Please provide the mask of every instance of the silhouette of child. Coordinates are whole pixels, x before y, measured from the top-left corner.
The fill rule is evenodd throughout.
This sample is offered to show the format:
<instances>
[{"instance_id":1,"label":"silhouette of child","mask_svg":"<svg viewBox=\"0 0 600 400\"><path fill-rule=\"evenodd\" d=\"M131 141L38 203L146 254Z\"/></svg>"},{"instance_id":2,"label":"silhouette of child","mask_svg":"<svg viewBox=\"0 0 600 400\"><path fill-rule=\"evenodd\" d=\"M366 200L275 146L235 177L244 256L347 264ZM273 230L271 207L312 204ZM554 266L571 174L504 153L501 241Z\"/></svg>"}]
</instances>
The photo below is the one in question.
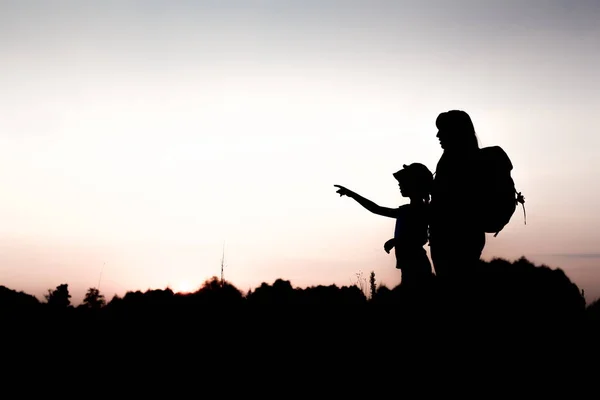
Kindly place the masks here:
<instances>
[{"instance_id":1,"label":"silhouette of child","mask_svg":"<svg viewBox=\"0 0 600 400\"><path fill-rule=\"evenodd\" d=\"M376 214L396 219L394 237L384 244L384 250L388 253L395 247L396 267L402 271L402 285L418 285L427 282L432 275L431 264L424 247L428 240L428 208L433 176L427 167L419 163L414 163L409 165L404 165L402 169L393 174L399 185L401 196L410 198L410 203L396 208L389 208L380 206L375 203L340 185L333 185L339 188L336 192L354 199L366 209Z\"/></svg>"}]
</instances>

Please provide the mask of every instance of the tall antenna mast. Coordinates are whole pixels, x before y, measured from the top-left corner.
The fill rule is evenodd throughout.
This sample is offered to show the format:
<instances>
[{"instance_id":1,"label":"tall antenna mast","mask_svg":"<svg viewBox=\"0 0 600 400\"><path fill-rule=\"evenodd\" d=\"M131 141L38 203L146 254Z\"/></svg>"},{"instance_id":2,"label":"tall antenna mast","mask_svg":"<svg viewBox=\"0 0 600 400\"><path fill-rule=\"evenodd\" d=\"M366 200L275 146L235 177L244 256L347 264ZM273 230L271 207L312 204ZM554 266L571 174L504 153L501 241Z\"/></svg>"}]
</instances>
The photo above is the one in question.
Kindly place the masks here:
<instances>
[{"instance_id":1,"label":"tall antenna mast","mask_svg":"<svg viewBox=\"0 0 600 400\"><path fill-rule=\"evenodd\" d=\"M223 248L221 264L221 286L225 285L224 284L224 265L225 267L224 260L224 252L225 244L223 244Z\"/></svg>"},{"instance_id":2,"label":"tall antenna mast","mask_svg":"<svg viewBox=\"0 0 600 400\"><path fill-rule=\"evenodd\" d=\"M106 263L104 262L100 272L100 274L97 287L98 291L100 289L100 285L101 281L104 268Z\"/></svg>"}]
</instances>

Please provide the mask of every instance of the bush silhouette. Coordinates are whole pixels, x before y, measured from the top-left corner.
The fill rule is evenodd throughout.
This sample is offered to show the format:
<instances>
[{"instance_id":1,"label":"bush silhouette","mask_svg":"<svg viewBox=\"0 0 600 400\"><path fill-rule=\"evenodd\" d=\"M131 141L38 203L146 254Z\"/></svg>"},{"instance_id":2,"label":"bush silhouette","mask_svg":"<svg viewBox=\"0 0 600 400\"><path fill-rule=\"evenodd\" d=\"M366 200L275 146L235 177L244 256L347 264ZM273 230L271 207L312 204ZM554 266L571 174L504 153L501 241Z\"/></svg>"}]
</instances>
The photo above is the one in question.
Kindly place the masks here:
<instances>
[{"instance_id":1,"label":"bush silhouette","mask_svg":"<svg viewBox=\"0 0 600 400\"><path fill-rule=\"evenodd\" d=\"M291 338L312 337L317 341L327 337L332 346L340 345L343 338L371 337L375 340L407 341L406 335L461 332L465 338L489 325L519 335L531 328L539 332L566 332L566 336L592 339L600 330L600 299L587 306L582 293L561 269L553 269L544 265L536 266L524 257L513 262L502 259L481 262L477 272L471 276L457 281L443 281L434 278L429 286L416 289L399 285L394 288L378 285L368 299L359 286L318 285L304 288L294 287L289 280L277 279L271 284L264 282L245 294L229 282L213 277L207 280L193 293L174 293L170 288L128 292L105 303L99 290L90 287L83 304L76 308L71 307L67 284L62 284L48 294L46 303L40 302L33 296L0 286L0 309L5 322L10 318L26 317L43 325L51 323L74 330L106 328L108 337L118 336L125 328L138 328L148 332L160 328L179 333L184 336L215 340L239 331L238 345L252 343L252 337Z\"/></svg>"}]
</instances>

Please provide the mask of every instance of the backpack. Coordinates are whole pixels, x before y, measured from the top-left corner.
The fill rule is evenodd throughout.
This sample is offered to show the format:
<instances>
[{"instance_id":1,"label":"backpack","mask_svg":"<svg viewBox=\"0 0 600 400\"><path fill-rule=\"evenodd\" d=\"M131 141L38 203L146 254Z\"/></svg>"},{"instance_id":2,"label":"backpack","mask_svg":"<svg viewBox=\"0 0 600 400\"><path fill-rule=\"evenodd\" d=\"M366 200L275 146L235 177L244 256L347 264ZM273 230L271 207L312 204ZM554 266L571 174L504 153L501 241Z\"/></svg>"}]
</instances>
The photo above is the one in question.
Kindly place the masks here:
<instances>
[{"instance_id":1,"label":"backpack","mask_svg":"<svg viewBox=\"0 0 600 400\"><path fill-rule=\"evenodd\" d=\"M494 238L506 226L512 217L516 209L518 202L522 204L526 225L526 217L524 204L525 200L524 196L516 190L514 181L511 175L513 167L511 160L503 149L499 146L482 147L479 151L480 181L480 191L478 194L478 205L481 219L485 232L490 233L495 233Z\"/></svg>"}]
</instances>

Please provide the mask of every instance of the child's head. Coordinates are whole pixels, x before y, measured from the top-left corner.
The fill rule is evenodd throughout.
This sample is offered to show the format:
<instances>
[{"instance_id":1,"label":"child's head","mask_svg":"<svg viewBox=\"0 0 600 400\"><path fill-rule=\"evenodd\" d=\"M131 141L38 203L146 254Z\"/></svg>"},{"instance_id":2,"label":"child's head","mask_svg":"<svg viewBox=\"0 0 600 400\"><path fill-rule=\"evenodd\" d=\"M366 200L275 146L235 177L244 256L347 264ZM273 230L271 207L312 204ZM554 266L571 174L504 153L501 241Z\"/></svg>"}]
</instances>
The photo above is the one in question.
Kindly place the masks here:
<instances>
[{"instance_id":1,"label":"child's head","mask_svg":"<svg viewBox=\"0 0 600 400\"><path fill-rule=\"evenodd\" d=\"M419 198L428 202L433 181L433 175L425 165L418 163L413 163L409 165L403 165L403 169L400 170L393 174L394 178L398 181L402 196L412 198Z\"/></svg>"}]
</instances>

